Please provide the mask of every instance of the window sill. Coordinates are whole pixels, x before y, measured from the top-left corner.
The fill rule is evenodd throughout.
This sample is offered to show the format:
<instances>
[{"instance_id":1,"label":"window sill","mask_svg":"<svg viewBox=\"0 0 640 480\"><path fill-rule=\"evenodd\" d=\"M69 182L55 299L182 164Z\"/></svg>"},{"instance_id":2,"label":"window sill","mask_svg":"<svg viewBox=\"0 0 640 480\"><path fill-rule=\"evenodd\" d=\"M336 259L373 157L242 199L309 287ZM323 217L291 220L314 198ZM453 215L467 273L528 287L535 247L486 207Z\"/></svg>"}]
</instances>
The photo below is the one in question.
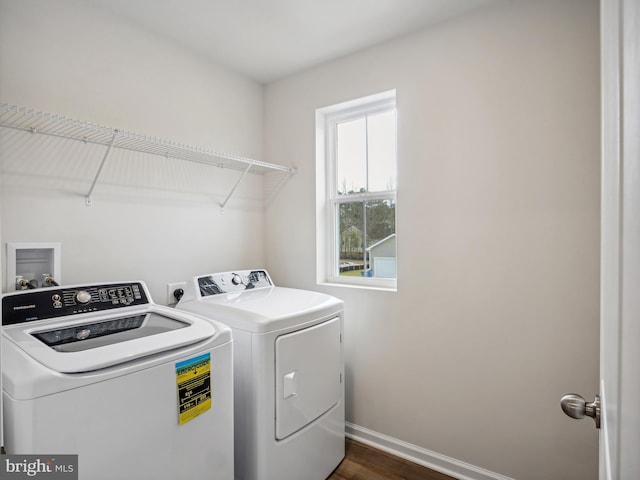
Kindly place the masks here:
<instances>
[{"instance_id":1,"label":"window sill","mask_svg":"<svg viewBox=\"0 0 640 480\"><path fill-rule=\"evenodd\" d=\"M318 281L318 285L323 286L351 288L367 290L391 292L396 293L397 291L397 285L395 281L375 280L370 280L365 283L364 282L351 279L347 279L339 277L335 277L324 281Z\"/></svg>"}]
</instances>

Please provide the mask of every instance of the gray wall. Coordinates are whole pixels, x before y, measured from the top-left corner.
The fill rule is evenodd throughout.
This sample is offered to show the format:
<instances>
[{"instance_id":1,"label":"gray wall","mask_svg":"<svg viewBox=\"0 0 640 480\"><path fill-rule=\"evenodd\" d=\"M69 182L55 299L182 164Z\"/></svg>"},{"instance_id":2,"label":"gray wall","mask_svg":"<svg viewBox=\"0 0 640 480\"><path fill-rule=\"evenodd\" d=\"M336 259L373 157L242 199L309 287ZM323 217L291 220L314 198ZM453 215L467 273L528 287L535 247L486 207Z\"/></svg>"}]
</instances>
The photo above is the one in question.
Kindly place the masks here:
<instances>
[{"instance_id":1,"label":"gray wall","mask_svg":"<svg viewBox=\"0 0 640 480\"><path fill-rule=\"evenodd\" d=\"M571 390L591 396L598 390L599 236L599 18L597 1L503 2L266 86L265 146L267 159L297 165L298 173L270 207L266 217L267 266L279 284L326 291L346 300L347 419L355 425L520 480L597 478L597 433L591 422L577 422L562 415L558 398ZM398 293L315 284L315 109L393 88L397 89L399 131L398 220Z\"/></svg>"},{"instance_id":2,"label":"gray wall","mask_svg":"<svg viewBox=\"0 0 640 480\"><path fill-rule=\"evenodd\" d=\"M94 192L93 207L85 207L84 200L106 148L1 130L0 147L2 154L2 253L6 256L6 242L62 242L62 278L65 283L143 279L149 284L154 300L165 303L167 282L182 281L200 273L258 266L264 263L263 233L262 180L250 175L221 215L219 205L231 189L239 173L179 161L117 151L109 161ZM70 0L0 0L0 101L30 107L82 120L249 157L262 158L262 86L109 14L91 6L89 2Z\"/></svg>"}]
</instances>

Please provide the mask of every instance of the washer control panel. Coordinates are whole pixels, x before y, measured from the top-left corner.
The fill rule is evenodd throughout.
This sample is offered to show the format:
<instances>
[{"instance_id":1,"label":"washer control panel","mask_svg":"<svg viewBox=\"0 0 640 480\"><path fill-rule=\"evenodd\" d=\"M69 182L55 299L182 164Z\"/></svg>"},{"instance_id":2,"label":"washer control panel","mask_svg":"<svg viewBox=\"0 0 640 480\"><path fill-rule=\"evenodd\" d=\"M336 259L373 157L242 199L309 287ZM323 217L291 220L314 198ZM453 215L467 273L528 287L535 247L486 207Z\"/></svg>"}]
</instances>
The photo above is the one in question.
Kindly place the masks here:
<instances>
[{"instance_id":1,"label":"washer control panel","mask_svg":"<svg viewBox=\"0 0 640 480\"><path fill-rule=\"evenodd\" d=\"M5 295L2 299L2 325L10 325L20 323L107 310L151 303L146 293L143 285L139 282L121 284L106 284L90 285L64 288L51 288L22 291L18 293Z\"/></svg>"},{"instance_id":2,"label":"washer control panel","mask_svg":"<svg viewBox=\"0 0 640 480\"><path fill-rule=\"evenodd\" d=\"M241 271L216 273L203 276L197 278L199 290L201 297L238 292L252 289L273 287L273 283L270 278L266 270L243 270Z\"/></svg>"}]
</instances>

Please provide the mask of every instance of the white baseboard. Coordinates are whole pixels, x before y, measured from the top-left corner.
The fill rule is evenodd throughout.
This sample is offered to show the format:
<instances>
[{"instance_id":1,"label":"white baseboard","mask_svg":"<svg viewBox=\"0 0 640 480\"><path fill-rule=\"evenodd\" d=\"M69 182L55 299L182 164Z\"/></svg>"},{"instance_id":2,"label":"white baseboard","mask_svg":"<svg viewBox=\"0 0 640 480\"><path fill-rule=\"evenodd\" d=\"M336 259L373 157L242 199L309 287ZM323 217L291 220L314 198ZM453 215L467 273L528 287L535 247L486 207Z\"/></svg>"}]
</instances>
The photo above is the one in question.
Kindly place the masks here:
<instances>
[{"instance_id":1,"label":"white baseboard","mask_svg":"<svg viewBox=\"0 0 640 480\"><path fill-rule=\"evenodd\" d=\"M515 480L511 478L461 461L414 445L351 423L345 422L345 428L346 436L352 439L399 457L453 477L459 480Z\"/></svg>"}]
</instances>

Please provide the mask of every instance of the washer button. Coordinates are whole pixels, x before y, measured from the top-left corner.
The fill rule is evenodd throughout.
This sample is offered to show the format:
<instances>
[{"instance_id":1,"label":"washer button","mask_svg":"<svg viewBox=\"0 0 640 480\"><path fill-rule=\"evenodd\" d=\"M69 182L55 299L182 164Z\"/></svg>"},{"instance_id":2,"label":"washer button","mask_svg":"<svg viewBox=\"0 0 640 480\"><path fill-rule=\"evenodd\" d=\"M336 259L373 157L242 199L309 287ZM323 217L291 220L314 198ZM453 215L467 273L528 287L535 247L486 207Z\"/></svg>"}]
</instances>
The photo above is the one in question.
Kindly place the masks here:
<instances>
[{"instance_id":1,"label":"washer button","mask_svg":"<svg viewBox=\"0 0 640 480\"><path fill-rule=\"evenodd\" d=\"M91 294L85 290L81 290L76 293L75 298L78 303L82 304L86 304L90 302L91 298Z\"/></svg>"}]
</instances>

